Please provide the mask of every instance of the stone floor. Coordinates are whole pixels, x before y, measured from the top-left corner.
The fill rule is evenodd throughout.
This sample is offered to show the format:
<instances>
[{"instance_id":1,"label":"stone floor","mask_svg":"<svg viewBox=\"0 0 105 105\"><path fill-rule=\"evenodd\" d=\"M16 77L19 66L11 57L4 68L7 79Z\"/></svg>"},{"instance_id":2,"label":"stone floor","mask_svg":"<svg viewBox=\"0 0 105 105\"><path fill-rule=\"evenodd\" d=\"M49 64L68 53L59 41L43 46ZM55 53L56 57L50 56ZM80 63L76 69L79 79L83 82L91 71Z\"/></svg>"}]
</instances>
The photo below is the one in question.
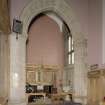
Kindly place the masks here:
<instances>
[{"instance_id":1,"label":"stone floor","mask_svg":"<svg viewBox=\"0 0 105 105\"><path fill-rule=\"evenodd\" d=\"M30 105L83 105L80 103L68 102L54 102L50 104L40 103L41 104L36 103L38 104L33 103L27 104Z\"/></svg>"}]
</instances>

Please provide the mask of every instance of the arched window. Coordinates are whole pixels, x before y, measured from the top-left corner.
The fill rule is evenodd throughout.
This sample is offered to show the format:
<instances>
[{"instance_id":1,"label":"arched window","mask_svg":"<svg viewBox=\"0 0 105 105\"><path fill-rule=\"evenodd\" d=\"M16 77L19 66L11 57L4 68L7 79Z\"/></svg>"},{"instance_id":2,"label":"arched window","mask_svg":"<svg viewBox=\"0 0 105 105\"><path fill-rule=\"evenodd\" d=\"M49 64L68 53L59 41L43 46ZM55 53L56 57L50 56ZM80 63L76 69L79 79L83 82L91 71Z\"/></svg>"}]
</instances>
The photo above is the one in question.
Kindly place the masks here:
<instances>
[{"instance_id":1,"label":"arched window","mask_svg":"<svg viewBox=\"0 0 105 105\"><path fill-rule=\"evenodd\" d=\"M64 40L65 54L65 65L72 64L74 64L74 47L72 35L69 28L68 27L64 22L63 28Z\"/></svg>"},{"instance_id":2,"label":"arched window","mask_svg":"<svg viewBox=\"0 0 105 105\"><path fill-rule=\"evenodd\" d=\"M69 35L68 38L68 64L74 64L74 48L72 35Z\"/></svg>"}]
</instances>

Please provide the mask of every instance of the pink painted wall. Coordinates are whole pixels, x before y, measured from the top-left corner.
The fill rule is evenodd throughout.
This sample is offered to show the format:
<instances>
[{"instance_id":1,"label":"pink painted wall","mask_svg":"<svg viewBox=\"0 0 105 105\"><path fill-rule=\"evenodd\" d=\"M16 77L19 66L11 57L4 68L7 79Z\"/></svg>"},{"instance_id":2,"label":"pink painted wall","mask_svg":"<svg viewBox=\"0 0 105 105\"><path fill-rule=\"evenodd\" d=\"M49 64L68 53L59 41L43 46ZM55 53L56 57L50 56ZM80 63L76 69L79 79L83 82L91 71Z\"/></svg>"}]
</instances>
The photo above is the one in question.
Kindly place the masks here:
<instances>
[{"instance_id":1,"label":"pink painted wall","mask_svg":"<svg viewBox=\"0 0 105 105\"><path fill-rule=\"evenodd\" d=\"M19 19L20 16L22 11L26 5L29 5L27 4L31 1L29 0L10 0L10 14L11 24L13 20L13 18Z\"/></svg>"},{"instance_id":2,"label":"pink painted wall","mask_svg":"<svg viewBox=\"0 0 105 105\"><path fill-rule=\"evenodd\" d=\"M103 0L66 0L67 3L70 4L70 5L76 16L78 21L80 24L82 31L86 36L88 40L88 62L89 64L93 64L98 63L100 65L102 62L102 32L101 28L102 24L101 20L102 18L102 12L101 7L102 9L101 1ZM11 18L11 22L14 17L18 18L24 7L30 0L11 0L11 12L10 10Z\"/></svg>"},{"instance_id":3,"label":"pink painted wall","mask_svg":"<svg viewBox=\"0 0 105 105\"><path fill-rule=\"evenodd\" d=\"M74 12L75 15L78 22L80 23L80 28L81 26L82 31L85 35L88 35L88 0L66 0L67 2L70 6ZM87 37L89 36L85 36Z\"/></svg>"},{"instance_id":4,"label":"pink painted wall","mask_svg":"<svg viewBox=\"0 0 105 105\"><path fill-rule=\"evenodd\" d=\"M89 17L88 15L89 20L88 25L89 23L88 32L88 60L89 64L97 64L101 65L102 63L102 0L89 0Z\"/></svg>"},{"instance_id":5,"label":"pink painted wall","mask_svg":"<svg viewBox=\"0 0 105 105\"><path fill-rule=\"evenodd\" d=\"M44 16L36 20L32 26L31 27L29 31L29 41L27 45L27 63L36 64L42 64L47 65L45 64L52 65L56 65L63 66L64 64L64 44L63 37L62 33L61 33L58 25L57 24L57 23L47 16Z\"/></svg>"}]
</instances>

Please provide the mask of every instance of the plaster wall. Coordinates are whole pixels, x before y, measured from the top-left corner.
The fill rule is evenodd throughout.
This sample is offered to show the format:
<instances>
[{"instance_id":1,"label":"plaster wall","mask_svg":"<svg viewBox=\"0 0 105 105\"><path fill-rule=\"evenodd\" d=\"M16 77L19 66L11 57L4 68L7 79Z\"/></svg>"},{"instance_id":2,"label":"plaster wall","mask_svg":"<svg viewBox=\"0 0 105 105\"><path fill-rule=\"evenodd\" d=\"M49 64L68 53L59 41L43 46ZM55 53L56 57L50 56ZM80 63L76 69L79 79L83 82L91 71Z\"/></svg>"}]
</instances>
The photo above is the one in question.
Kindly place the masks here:
<instances>
[{"instance_id":1,"label":"plaster wall","mask_svg":"<svg viewBox=\"0 0 105 105\"><path fill-rule=\"evenodd\" d=\"M102 0L89 0L89 5L88 9L89 7L89 11L88 20L89 20L88 25L89 23L88 28L88 63L91 64L99 64L100 67L102 63Z\"/></svg>"},{"instance_id":2,"label":"plaster wall","mask_svg":"<svg viewBox=\"0 0 105 105\"><path fill-rule=\"evenodd\" d=\"M47 16L42 16L33 23L29 31L29 38L27 46L27 57L26 55L27 59L27 63L32 64L34 64L55 65L63 66L64 64L64 42L62 32L61 34L60 29L56 22Z\"/></svg>"}]
</instances>

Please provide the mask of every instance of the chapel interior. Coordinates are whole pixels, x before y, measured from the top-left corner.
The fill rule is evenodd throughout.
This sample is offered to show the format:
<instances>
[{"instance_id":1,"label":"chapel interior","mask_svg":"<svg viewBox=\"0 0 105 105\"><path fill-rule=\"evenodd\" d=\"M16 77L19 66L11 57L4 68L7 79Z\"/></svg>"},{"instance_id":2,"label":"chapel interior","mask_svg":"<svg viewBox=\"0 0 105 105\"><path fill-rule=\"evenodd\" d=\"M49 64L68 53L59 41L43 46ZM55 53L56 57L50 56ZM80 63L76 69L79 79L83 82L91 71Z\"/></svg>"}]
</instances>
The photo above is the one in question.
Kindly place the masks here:
<instances>
[{"instance_id":1,"label":"chapel interior","mask_svg":"<svg viewBox=\"0 0 105 105\"><path fill-rule=\"evenodd\" d=\"M105 105L105 0L0 0L0 105Z\"/></svg>"}]
</instances>

